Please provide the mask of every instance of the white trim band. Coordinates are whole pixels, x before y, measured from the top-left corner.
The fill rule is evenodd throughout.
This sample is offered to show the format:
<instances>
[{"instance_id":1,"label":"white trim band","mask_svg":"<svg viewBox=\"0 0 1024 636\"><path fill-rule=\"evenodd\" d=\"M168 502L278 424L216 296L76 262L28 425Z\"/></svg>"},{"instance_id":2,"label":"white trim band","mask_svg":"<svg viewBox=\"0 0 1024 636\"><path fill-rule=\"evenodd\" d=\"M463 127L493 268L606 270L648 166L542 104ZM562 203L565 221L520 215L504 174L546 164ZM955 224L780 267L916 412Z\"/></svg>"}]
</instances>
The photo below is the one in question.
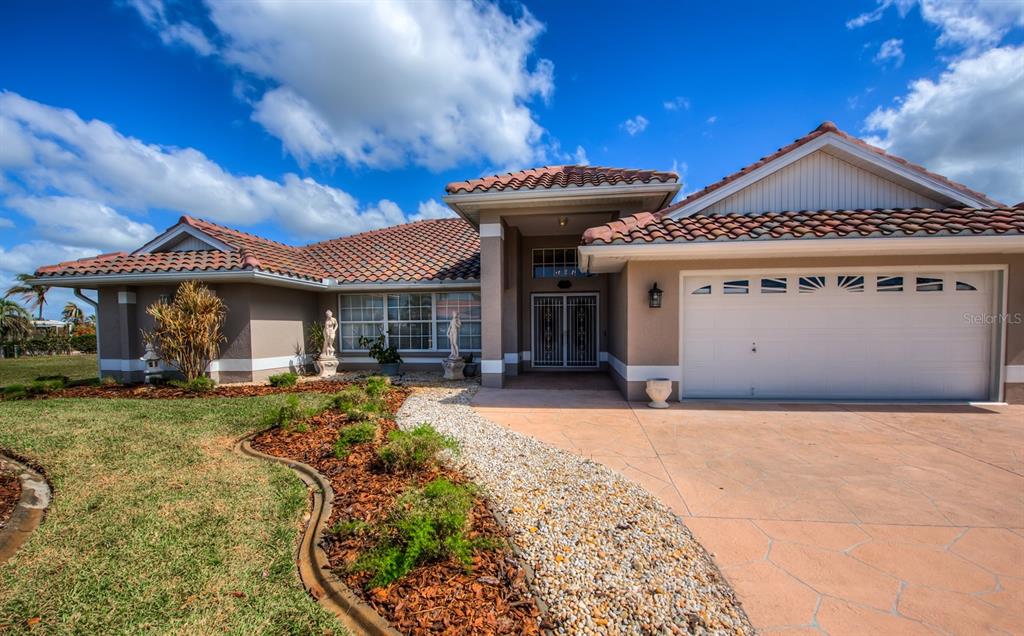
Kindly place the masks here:
<instances>
[{"instance_id":1,"label":"white trim band","mask_svg":"<svg viewBox=\"0 0 1024 636\"><path fill-rule=\"evenodd\" d=\"M520 354L512 352L514 353L503 353L503 359L505 364L518 364L520 360Z\"/></svg>"},{"instance_id":2,"label":"white trim band","mask_svg":"<svg viewBox=\"0 0 1024 636\"><path fill-rule=\"evenodd\" d=\"M608 354L608 361L611 367L622 377L627 381L646 381L652 379L666 379L677 382L681 380L681 368L676 365L627 365L611 354Z\"/></svg>"},{"instance_id":3,"label":"white trim band","mask_svg":"<svg viewBox=\"0 0 1024 636\"><path fill-rule=\"evenodd\" d=\"M1007 365L1005 368L1005 383L1024 383L1024 365Z\"/></svg>"},{"instance_id":4,"label":"white trim band","mask_svg":"<svg viewBox=\"0 0 1024 636\"><path fill-rule=\"evenodd\" d=\"M504 371L504 364L503 360L481 360L481 374L502 374Z\"/></svg>"},{"instance_id":5,"label":"white trim band","mask_svg":"<svg viewBox=\"0 0 1024 636\"><path fill-rule=\"evenodd\" d=\"M117 296L118 300L118 304L136 304L136 293L132 292L120 291Z\"/></svg>"},{"instance_id":6,"label":"white trim band","mask_svg":"<svg viewBox=\"0 0 1024 636\"><path fill-rule=\"evenodd\" d=\"M504 237L504 227L502 223L498 222L494 222L490 223L484 223L480 225L479 230L480 238L490 238L495 237L503 239Z\"/></svg>"}]
</instances>

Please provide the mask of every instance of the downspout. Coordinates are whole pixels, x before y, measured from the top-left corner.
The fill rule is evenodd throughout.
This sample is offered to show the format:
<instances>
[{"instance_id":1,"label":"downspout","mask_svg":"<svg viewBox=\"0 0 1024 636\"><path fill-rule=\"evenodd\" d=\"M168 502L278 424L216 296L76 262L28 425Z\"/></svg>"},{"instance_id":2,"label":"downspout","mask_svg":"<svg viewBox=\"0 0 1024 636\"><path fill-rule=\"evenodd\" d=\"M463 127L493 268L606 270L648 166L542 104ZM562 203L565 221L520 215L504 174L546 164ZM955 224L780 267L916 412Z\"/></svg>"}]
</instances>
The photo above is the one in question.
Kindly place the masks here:
<instances>
[{"instance_id":1,"label":"downspout","mask_svg":"<svg viewBox=\"0 0 1024 636\"><path fill-rule=\"evenodd\" d=\"M73 292L75 297L80 299L92 306L96 317L96 324L94 325L96 333L97 361L97 378L102 379L101 355L100 334L100 313L98 299L98 294L95 301L83 294L80 288L74 288Z\"/></svg>"}]
</instances>

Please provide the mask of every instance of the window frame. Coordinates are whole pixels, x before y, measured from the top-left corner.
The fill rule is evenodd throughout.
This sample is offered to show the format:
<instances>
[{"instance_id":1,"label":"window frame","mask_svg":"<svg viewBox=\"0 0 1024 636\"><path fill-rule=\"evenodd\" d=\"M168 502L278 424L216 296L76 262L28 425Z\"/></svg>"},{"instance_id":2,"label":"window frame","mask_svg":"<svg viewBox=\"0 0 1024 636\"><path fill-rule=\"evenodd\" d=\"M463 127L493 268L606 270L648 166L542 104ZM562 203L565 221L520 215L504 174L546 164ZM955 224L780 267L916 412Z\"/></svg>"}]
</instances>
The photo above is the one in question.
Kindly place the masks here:
<instances>
[{"instance_id":1,"label":"window frame","mask_svg":"<svg viewBox=\"0 0 1024 636\"><path fill-rule=\"evenodd\" d=\"M338 340L339 352L351 354L367 351L363 349L346 349L342 347L341 324L372 324L377 326L378 333L383 332L386 346L391 345L391 336L389 327L391 323L409 323L430 324L430 337L433 347L426 349L397 349L403 353L435 353L449 350L448 342L442 344L437 336L437 327L439 322L447 322L447 318L440 318L437 313L438 296L449 293L466 292L477 295L478 302L482 300L480 290L471 290L423 291L396 291L379 293L365 292L339 292L337 302L337 314L339 325ZM390 296L404 295L430 295L431 315L429 320L390 320L388 312L389 307L388 302ZM341 321L343 298L347 296L370 296L380 298L383 304L383 321ZM481 353L481 348L459 348L468 353ZM467 320L463 317L463 322L482 323L482 317L477 320ZM482 327L481 329L481 346L482 348Z\"/></svg>"},{"instance_id":2,"label":"window frame","mask_svg":"<svg viewBox=\"0 0 1024 636\"><path fill-rule=\"evenodd\" d=\"M558 280L578 278L588 278L593 274L585 273L580 270L578 253L576 247L540 247L531 249L531 258L530 262L531 272L531 278L535 280ZM573 272L562 275L542 276L537 276L536 270L538 266L537 261L537 253L552 252L572 253L575 264ZM564 267L567 267L567 261L563 259Z\"/></svg>"}]
</instances>

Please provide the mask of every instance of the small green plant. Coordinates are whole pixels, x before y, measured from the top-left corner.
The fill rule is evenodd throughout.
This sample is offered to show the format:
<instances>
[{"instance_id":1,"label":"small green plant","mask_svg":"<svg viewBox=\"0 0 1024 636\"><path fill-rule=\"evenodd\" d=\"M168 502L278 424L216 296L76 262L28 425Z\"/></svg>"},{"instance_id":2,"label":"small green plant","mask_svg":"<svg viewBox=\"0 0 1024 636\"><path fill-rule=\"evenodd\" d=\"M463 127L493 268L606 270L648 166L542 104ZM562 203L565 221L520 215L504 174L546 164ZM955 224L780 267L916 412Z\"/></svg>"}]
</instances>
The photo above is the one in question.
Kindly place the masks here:
<instances>
[{"instance_id":1,"label":"small green plant","mask_svg":"<svg viewBox=\"0 0 1024 636\"><path fill-rule=\"evenodd\" d=\"M385 586L399 579L421 563L452 557L458 560L468 569L471 565L473 549L484 545L468 538L469 514L473 504L474 488L470 485L457 485L439 477L421 488L409 490L398 498L387 520L377 530L380 536L378 545L355 563L355 570L372 572L369 587Z\"/></svg>"},{"instance_id":2,"label":"small green plant","mask_svg":"<svg viewBox=\"0 0 1024 636\"><path fill-rule=\"evenodd\" d=\"M388 434L388 442L378 450L378 458L384 469L390 472L417 470L436 461L436 455L443 450L455 451L459 446L454 439L438 432L428 423L423 423L409 431L395 430Z\"/></svg>"},{"instance_id":3,"label":"small green plant","mask_svg":"<svg viewBox=\"0 0 1024 636\"><path fill-rule=\"evenodd\" d=\"M59 383L61 388L65 387L71 382L71 378L65 375L48 375L35 378L35 382Z\"/></svg>"},{"instance_id":4,"label":"small green plant","mask_svg":"<svg viewBox=\"0 0 1024 636\"><path fill-rule=\"evenodd\" d=\"M294 432L307 432L308 428L301 421L306 415L300 405L297 395L289 395L284 404L275 409L267 416L266 421L267 426L276 426L289 433Z\"/></svg>"},{"instance_id":5,"label":"small green plant","mask_svg":"<svg viewBox=\"0 0 1024 636\"><path fill-rule=\"evenodd\" d=\"M379 399L383 397L391 385L391 379L385 376L371 376L366 379L365 392L370 398Z\"/></svg>"},{"instance_id":6,"label":"small green plant","mask_svg":"<svg viewBox=\"0 0 1024 636\"><path fill-rule=\"evenodd\" d=\"M24 384L11 384L3 387L2 394L4 400L11 400L9 401L27 399L30 397L28 389Z\"/></svg>"},{"instance_id":7,"label":"small green plant","mask_svg":"<svg viewBox=\"0 0 1024 636\"><path fill-rule=\"evenodd\" d=\"M343 459L349 455L352 446L369 442L375 438L377 430L376 424L369 422L362 422L342 428L334 445L334 453L337 458Z\"/></svg>"},{"instance_id":8,"label":"small green plant","mask_svg":"<svg viewBox=\"0 0 1024 636\"><path fill-rule=\"evenodd\" d=\"M117 379L112 376L104 376L99 383L103 386L111 387L116 386L120 384Z\"/></svg>"},{"instance_id":9,"label":"small green plant","mask_svg":"<svg viewBox=\"0 0 1024 636\"><path fill-rule=\"evenodd\" d=\"M388 364L401 363L402 359L395 345L386 345L385 334L380 334L377 338L371 339L364 336L360 337L358 343L359 347L363 348L367 348L369 356L375 360L380 364Z\"/></svg>"},{"instance_id":10,"label":"small green plant","mask_svg":"<svg viewBox=\"0 0 1024 636\"><path fill-rule=\"evenodd\" d=\"M213 379L206 376L199 376L190 380L176 380L169 382L172 386L185 390L192 393L204 393L212 391L216 387L216 383Z\"/></svg>"},{"instance_id":11,"label":"small green plant","mask_svg":"<svg viewBox=\"0 0 1024 636\"><path fill-rule=\"evenodd\" d=\"M328 529L328 532L339 538L345 538L365 531L369 528L369 524L359 519L349 519L336 522L333 526Z\"/></svg>"},{"instance_id":12,"label":"small green plant","mask_svg":"<svg viewBox=\"0 0 1024 636\"><path fill-rule=\"evenodd\" d=\"M299 375L293 372L286 372L281 374L271 375L268 379L269 384L274 387L291 387L296 385Z\"/></svg>"},{"instance_id":13,"label":"small green plant","mask_svg":"<svg viewBox=\"0 0 1024 636\"><path fill-rule=\"evenodd\" d=\"M307 341L308 347L307 352L311 353L315 356L318 356L322 350L324 341L323 323L319 322L312 322L308 328Z\"/></svg>"},{"instance_id":14,"label":"small green plant","mask_svg":"<svg viewBox=\"0 0 1024 636\"><path fill-rule=\"evenodd\" d=\"M366 403L370 399L363 390L356 386L348 386L340 392L332 397L332 406L336 409L343 411L354 406L360 406Z\"/></svg>"}]
</instances>

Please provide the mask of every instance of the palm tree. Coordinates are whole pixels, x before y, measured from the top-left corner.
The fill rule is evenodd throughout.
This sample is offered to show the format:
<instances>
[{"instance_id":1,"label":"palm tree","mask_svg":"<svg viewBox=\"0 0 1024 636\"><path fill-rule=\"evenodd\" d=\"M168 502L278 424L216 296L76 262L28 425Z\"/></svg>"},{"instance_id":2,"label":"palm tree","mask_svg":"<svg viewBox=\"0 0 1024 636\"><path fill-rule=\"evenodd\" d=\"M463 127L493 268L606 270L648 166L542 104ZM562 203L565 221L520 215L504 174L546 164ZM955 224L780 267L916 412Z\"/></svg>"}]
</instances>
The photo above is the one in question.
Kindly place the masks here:
<instances>
[{"instance_id":1,"label":"palm tree","mask_svg":"<svg viewBox=\"0 0 1024 636\"><path fill-rule=\"evenodd\" d=\"M4 355L3 343L10 342L16 342L27 338L31 335L32 327L30 314L23 308L15 302L5 299L0 299L0 358Z\"/></svg>"},{"instance_id":2,"label":"palm tree","mask_svg":"<svg viewBox=\"0 0 1024 636\"><path fill-rule=\"evenodd\" d=\"M46 302L46 295L50 289L50 286L34 284L29 281L35 278L32 274L23 274L16 275L16 280L19 282L12 286L6 291L5 298L9 298L14 295L21 296L24 301L38 311L38 319L42 321L42 314L44 306Z\"/></svg>"},{"instance_id":3,"label":"palm tree","mask_svg":"<svg viewBox=\"0 0 1024 636\"><path fill-rule=\"evenodd\" d=\"M83 322L84 316L82 309L77 304L69 301L64 307L62 311L62 316L63 320L73 325L77 325Z\"/></svg>"}]
</instances>

